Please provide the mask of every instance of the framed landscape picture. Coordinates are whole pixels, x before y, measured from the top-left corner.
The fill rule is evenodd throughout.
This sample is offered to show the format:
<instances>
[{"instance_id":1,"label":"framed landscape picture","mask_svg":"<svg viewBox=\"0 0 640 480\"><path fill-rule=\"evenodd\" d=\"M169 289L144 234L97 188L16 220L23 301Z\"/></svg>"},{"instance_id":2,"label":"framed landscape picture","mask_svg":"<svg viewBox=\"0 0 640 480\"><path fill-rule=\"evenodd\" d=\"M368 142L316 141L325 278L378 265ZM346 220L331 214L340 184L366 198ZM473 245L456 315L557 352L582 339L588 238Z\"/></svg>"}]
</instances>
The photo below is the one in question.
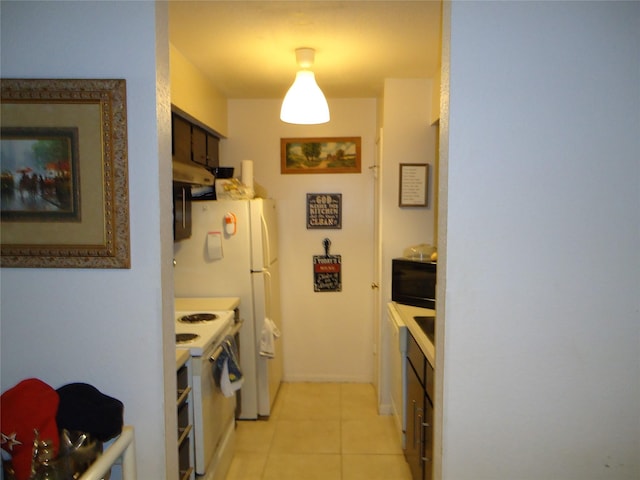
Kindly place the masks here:
<instances>
[{"instance_id":1,"label":"framed landscape picture","mask_svg":"<svg viewBox=\"0 0 640 480\"><path fill-rule=\"evenodd\" d=\"M0 174L1 182L0 233L1 267L130 268L127 141L126 102L125 79L2 79L1 83Z\"/></svg>"},{"instance_id":2,"label":"framed landscape picture","mask_svg":"<svg viewBox=\"0 0 640 480\"><path fill-rule=\"evenodd\" d=\"M340 173L361 173L361 137L320 137L318 138L281 138L281 173L286 174Z\"/></svg>"}]
</instances>

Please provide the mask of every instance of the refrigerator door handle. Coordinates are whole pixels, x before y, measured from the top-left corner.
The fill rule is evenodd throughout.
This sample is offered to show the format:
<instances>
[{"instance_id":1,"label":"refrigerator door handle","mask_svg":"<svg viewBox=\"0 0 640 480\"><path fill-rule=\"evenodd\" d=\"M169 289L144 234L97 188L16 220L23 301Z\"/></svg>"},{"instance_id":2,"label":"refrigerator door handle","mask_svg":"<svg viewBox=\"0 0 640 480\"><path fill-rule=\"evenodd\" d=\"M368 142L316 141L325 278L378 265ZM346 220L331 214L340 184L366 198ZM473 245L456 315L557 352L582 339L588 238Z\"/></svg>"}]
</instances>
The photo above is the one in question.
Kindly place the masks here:
<instances>
[{"instance_id":1,"label":"refrigerator door handle","mask_svg":"<svg viewBox=\"0 0 640 480\"><path fill-rule=\"evenodd\" d=\"M265 292L265 316L271 319L271 302L272 284L271 286L272 281L271 274L267 269L263 271L264 276Z\"/></svg>"},{"instance_id":2,"label":"refrigerator door handle","mask_svg":"<svg viewBox=\"0 0 640 480\"><path fill-rule=\"evenodd\" d=\"M269 231L264 214L260 218L262 228L263 248L263 266L269 266L271 262L271 248L269 240Z\"/></svg>"}]
</instances>

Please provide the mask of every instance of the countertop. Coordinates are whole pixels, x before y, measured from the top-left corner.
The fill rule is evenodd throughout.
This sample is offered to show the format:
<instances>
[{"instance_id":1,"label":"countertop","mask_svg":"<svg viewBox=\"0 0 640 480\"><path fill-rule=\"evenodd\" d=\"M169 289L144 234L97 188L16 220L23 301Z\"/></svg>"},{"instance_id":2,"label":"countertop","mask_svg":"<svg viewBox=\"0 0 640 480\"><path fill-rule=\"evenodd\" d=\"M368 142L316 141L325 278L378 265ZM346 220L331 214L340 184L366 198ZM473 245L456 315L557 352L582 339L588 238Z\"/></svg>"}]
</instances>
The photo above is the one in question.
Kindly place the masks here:
<instances>
[{"instance_id":1,"label":"countertop","mask_svg":"<svg viewBox=\"0 0 640 480\"><path fill-rule=\"evenodd\" d=\"M188 349L180 348L176 348L176 370L180 369L189 359L190 357L190 353Z\"/></svg>"},{"instance_id":2,"label":"countertop","mask_svg":"<svg viewBox=\"0 0 640 480\"><path fill-rule=\"evenodd\" d=\"M409 331L416 341L425 355L430 364L435 368L435 346L427 337L423 331L414 320L413 316L436 316L436 311L432 309L423 308L406 305L395 302L390 302L389 307L396 310L395 311L407 327ZM437 330L437 318L435 327Z\"/></svg>"}]
</instances>

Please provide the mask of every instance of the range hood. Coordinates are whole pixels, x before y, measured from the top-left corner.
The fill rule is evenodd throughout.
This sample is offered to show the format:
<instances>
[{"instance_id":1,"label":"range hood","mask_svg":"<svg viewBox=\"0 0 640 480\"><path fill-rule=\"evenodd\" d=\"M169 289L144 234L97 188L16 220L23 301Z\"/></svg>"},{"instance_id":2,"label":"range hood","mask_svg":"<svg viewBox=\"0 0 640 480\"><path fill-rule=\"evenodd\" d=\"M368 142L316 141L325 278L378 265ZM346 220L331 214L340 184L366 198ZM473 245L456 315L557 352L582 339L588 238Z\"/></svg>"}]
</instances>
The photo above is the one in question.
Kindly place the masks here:
<instances>
[{"instance_id":1,"label":"range hood","mask_svg":"<svg viewBox=\"0 0 640 480\"><path fill-rule=\"evenodd\" d=\"M214 184L215 176L209 171L203 167L180 162L174 161L172 162L173 176L173 181L175 182L206 186L213 186Z\"/></svg>"}]
</instances>

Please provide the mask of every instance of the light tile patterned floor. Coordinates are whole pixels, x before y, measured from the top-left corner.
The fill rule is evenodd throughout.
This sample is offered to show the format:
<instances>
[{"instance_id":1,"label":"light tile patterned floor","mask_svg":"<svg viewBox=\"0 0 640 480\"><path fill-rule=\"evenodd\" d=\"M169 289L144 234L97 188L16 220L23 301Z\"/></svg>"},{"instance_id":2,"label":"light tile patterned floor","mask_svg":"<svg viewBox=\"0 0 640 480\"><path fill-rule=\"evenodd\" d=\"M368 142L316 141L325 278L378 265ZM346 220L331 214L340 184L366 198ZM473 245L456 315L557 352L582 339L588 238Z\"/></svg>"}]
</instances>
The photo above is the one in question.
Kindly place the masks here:
<instances>
[{"instance_id":1,"label":"light tile patterned floor","mask_svg":"<svg viewBox=\"0 0 640 480\"><path fill-rule=\"evenodd\" d=\"M391 416L381 416L377 414L375 389L369 384L313 383L287 383L282 385L271 416L267 421L238 421L236 440L236 452L226 480L411 480L410 471L402 453L400 439Z\"/></svg>"}]
</instances>

